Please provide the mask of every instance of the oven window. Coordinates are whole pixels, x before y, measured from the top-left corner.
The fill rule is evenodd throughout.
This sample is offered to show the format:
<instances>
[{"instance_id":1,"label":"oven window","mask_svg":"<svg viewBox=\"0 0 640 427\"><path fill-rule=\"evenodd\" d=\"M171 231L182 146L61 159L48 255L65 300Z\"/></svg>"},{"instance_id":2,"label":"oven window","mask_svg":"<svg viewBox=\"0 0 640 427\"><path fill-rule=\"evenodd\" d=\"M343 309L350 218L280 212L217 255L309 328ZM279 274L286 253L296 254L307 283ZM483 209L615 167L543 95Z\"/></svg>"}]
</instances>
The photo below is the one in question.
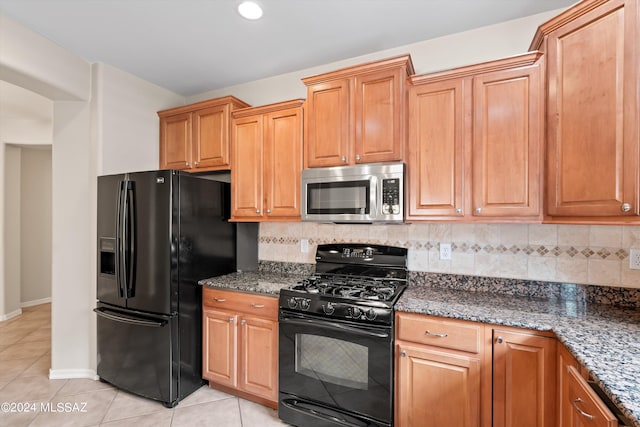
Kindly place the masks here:
<instances>
[{"instance_id":1,"label":"oven window","mask_svg":"<svg viewBox=\"0 0 640 427\"><path fill-rule=\"evenodd\" d=\"M329 337L307 334L296 334L296 372L319 380L354 389L366 390L368 386L368 348L358 344Z\"/></svg>"},{"instance_id":2,"label":"oven window","mask_svg":"<svg viewBox=\"0 0 640 427\"><path fill-rule=\"evenodd\" d=\"M361 181L351 181L324 183L311 183L307 184L307 210L309 214L351 214L366 215L370 214L370 180L363 180Z\"/></svg>"}]
</instances>

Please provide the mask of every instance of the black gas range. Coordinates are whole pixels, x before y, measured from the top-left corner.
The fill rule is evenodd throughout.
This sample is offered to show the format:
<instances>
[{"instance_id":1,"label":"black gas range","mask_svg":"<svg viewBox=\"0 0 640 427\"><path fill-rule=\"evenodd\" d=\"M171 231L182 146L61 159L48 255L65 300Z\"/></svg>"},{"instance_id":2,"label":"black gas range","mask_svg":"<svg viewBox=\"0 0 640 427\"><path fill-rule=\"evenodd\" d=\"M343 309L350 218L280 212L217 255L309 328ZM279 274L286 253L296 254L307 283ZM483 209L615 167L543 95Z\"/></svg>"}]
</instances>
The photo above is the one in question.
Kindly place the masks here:
<instances>
[{"instance_id":1,"label":"black gas range","mask_svg":"<svg viewBox=\"0 0 640 427\"><path fill-rule=\"evenodd\" d=\"M316 273L280 293L279 332L279 388L280 392L279 417L292 425L313 427L338 426L391 426L393 422L393 340L394 306L406 287L407 267L407 252L406 248L367 244L330 244L318 246L316 254Z\"/></svg>"},{"instance_id":2,"label":"black gas range","mask_svg":"<svg viewBox=\"0 0 640 427\"><path fill-rule=\"evenodd\" d=\"M325 317L365 323L390 325L393 320L393 306L406 287L406 249L387 246L360 244L331 244L319 245L316 255L316 273L297 284L280 292L280 308Z\"/></svg>"}]
</instances>

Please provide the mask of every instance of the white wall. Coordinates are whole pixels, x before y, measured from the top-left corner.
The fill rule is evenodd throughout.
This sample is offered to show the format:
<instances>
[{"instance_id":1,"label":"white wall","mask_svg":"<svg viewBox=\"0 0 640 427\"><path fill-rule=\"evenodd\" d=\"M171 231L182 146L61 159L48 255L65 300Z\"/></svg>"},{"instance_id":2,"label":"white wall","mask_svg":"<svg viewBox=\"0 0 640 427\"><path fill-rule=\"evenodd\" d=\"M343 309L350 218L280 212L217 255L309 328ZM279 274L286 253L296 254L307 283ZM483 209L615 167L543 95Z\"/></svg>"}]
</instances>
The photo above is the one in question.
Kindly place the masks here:
<instances>
[{"instance_id":1,"label":"white wall","mask_svg":"<svg viewBox=\"0 0 640 427\"><path fill-rule=\"evenodd\" d=\"M93 90L92 103L95 110L95 135L98 140L98 174L102 175L135 171L154 170L159 167L159 128L157 111L185 104L185 98L167 90L106 64L93 64Z\"/></svg>"},{"instance_id":2,"label":"white wall","mask_svg":"<svg viewBox=\"0 0 640 427\"><path fill-rule=\"evenodd\" d=\"M21 147L20 182L20 275L20 303L22 307L50 301L51 295L51 209L52 205L51 188L51 145L37 148Z\"/></svg>"},{"instance_id":3,"label":"white wall","mask_svg":"<svg viewBox=\"0 0 640 427\"><path fill-rule=\"evenodd\" d=\"M21 152L20 148L9 145L0 146L0 148L4 153L4 175L6 184L4 195L5 200L4 211L4 246L8 248L4 257L3 282L11 284L3 294L3 312L0 312L0 320L4 320L21 314L20 301L20 242L20 180Z\"/></svg>"},{"instance_id":4,"label":"white wall","mask_svg":"<svg viewBox=\"0 0 640 427\"><path fill-rule=\"evenodd\" d=\"M365 55L243 84L199 94L188 98L187 103L228 95L233 95L254 106L262 105L297 98L306 98L306 88L300 79L357 64L405 54L411 54L416 74L422 74L515 55L527 52L536 30L539 25L558 14L562 9L553 11L547 12L490 26L480 28Z\"/></svg>"},{"instance_id":5,"label":"white wall","mask_svg":"<svg viewBox=\"0 0 640 427\"><path fill-rule=\"evenodd\" d=\"M22 147L30 147L34 145L52 145L52 101L40 95L4 81L0 81L0 168L5 171L0 174L0 224L5 224L5 227L0 227L0 265L5 264L7 269L0 268L8 274L0 275L0 319L20 312L21 298L21 277L19 273L21 264L20 206L14 203L20 202L21 160ZM3 157L5 149L10 150L13 154L6 169ZM12 213L15 218L5 218L5 213ZM5 299L5 294L17 297ZM6 204L9 199L15 200ZM47 264L50 271L50 260ZM9 232L5 235L5 228Z\"/></svg>"}]
</instances>

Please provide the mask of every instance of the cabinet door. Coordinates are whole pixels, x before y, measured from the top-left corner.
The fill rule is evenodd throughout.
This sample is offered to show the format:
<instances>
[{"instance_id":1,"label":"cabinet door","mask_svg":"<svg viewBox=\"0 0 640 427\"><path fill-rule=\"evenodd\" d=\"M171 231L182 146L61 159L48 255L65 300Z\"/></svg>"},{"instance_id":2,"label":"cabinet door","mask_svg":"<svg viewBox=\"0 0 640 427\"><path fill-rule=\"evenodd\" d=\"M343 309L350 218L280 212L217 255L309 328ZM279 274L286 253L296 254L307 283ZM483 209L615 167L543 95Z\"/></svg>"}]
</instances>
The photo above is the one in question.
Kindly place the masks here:
<instances>
[{"instance_id":1,"label":"cabinet door","mask_svg":"<svg viewBox=\"0 0 640 427\"><path fill-rule=\"evenodd\" d=\"M569 427L573 426L573 413L574 409L568 396L569 390L569 374L567 369L570 365L579 370L580 366L576 360L563 345L558 345L557 358L557 367L558 397L557 402L559 426L562 427Z\"/></svg>"},{"instance_id":2,"label":"cabinet door","mask_svg":"<svg viewBox=\"0 0 640 427\"><path fill-rule=\"evenodd\" d=\"M398 375L397 380L398 399L396 411L397 426L406 427L438 427L445 426L474 427L480 426L480 371L481 363L478 358L449 353L426 347L414 347L399 343L397 350Z\"/></svg>"},{"instance_id":3,"label":"cabinet door","mask_svg":"<svg viewBox=\"0 0 640 427\"><path fill-rule=\"evenodd\" d=\"M237 344L237 316L233 313L208 309L206 307L203 311L203 377L213 382L231 387L236 387L237 383L237 356L236 352Z\"/></svg>"},{"instance_id":4,"label":"cabinet door","mask_svg":"<svg viewBox=\"0 0 640 427\"><path fill-rule=\"evenodd\" d=\"M264 199L263 178L264 174L263 167L264 159L263 154L263 115L254 115L233 120L232 128L232 161L231 180L232 202L232 219L241 219L257 220L263 217L263 207Z\"/></svg>"},{"instance_id":5,"label":"cabinet door","mask_svg":"<svg viewBox=\"0 0 640 427\"><path fill-rule=\"evenodd\" d=\"M635 1L614 0L608 2L549 34L547 42L548 64L548 213L553 216L606 216L639 215L637 182L638 158L638 50L636 30L637 13Z\"/></svg>"},{"instance_id":6,"label":"cabinet door","mask_svg":"<svg viewBox=\"0 0 640 427\"><path fill-rule=\"evenodd\" d=\"M403 160L403 141L404 125L402 120L404 105L404 80L407 74L401 67L377 72L355 76L354 110L355 126L354 149L355 153L353 161L357 163L366 163Z\"/></svg>"},{"instance_id":7,"label":"cabinet door","mask_svg":"<svg viewBox=\"0 0 640 427\"><path fill-rule=\"evenodd\" d=\"M264 169L265 173L264 180L267 218L300 218L300 193L302 162L302 108L291 108L266 115L265 124L265 141L264 154L265 162Z\"/></svg>"},{"instance_id":8,"label":"cabinet door","mask_svg":"<svg viewBox=\"0 0 640 427\"><path fill-rule=\"evenodd\" d=\"M160 169L187 169L191 167L192 151L192 117L191 113L185 113L160 118Z\"/></svg>"},{"instance_id":9,"label":"cabinet door","mask_svg":"<svg viewBox=\"0 0 640 427\"><path fill-rule=\"evenodd\" d=\"M541 104L543 89L541 82L540 62L531 66L482 74L473 78L473 132L472 155L473 163L472 214L476 216L505 217L541 216L543 127Z\"/></svg>"},{"instance_id":10,"label":"cabinet door","mask_svg":"<svg viewBox=\"0 0 640 427\"><path fill-rule=\"evenodd\" d=\"M571 365L566 368L567 392L567 399L570 407L568 427L618 427L618 420L590 386L585 379L581 377L577 369Z\"/></svg>"},{"instance_id":11,"label":"cabinet door","mask_svg":"<svg viewBox=\"0 0 640 427\"><path fill-rule=\"evenodd\" d=\"M408 219L417 219L434 216L461 217L464 213L464 173L465 147L468 136L465 114L470 108L470 98L465 87L469 80L454 79L448 81L417 85L409 88L409 120L407 168L408 172Z\"/></svg>"},{"instance_id":12,"label":"cabinet door","mask_svg":"<svg viewBox=\"0 0 640 427\"><path fill-rule=\"evenodd\" d=\"M239 377L239 389L271 401L277 401L278 388L277 383L277 345L278 329L276 321L250 316L243 316L241 320L240 343L239 354L241 358Z\"/></svg>"},{"instance_id":13,"label":"cabinet door","mask_svg":"<svg viewBox=\"0 0 640 427\"><path fill-rule=\"evenodd\" d=\"M230 164L229 159L229 104L225 104L196 111L193 114L193 133L194 167L201 168L226 167L228 168Z\"/></svg>"},{"instance_id":14,"label":"cabinet door","mask_svg":"<svg viewBox=\"0 0 640 427\"><path fill-rule=\"evenodd\" d=\"M308 87L306 123L305 151L306 167L317 167L346 165L349 161L350 132L349 81L345 79L316 84Z\"/></svg>"},{"instance_id":15,"label":"cabinet door","mask_svg":"<svg viewBox=\"0 0 640 427\"><path fill-rule=\"evenodd\" d=\"M493 329L493 427L554 427L557 421L555 407L556 396L555 389L556 383L555 378L556 342L554 338L495 329Z\"/></svg>"}]
</instances>

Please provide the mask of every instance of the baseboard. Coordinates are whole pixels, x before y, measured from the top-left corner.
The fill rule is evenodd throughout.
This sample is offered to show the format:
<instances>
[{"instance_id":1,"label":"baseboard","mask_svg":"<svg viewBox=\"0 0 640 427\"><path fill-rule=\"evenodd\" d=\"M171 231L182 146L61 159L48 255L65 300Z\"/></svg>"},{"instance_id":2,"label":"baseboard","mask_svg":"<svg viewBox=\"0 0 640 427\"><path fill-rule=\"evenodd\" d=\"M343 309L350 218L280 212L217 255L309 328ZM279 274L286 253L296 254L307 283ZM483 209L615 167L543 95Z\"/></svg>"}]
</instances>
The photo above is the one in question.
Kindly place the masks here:
<instances>
[{"instance_id":1,"label":"baseboard","mask_svg":"<svg viewBox=\"0 0 640 427\"><path fill-rule=\"evenodd\" d=\"M20 305L22 308L34 306L49 303L51 303L52 299L51 297L46 297L48 298L43 298L41 299L24 302L23 301Z\"/></svg>"},{"instance_id":2,"label":"baseboard","mask_svg":"<svg viewBox=\"0 0 640 427\"><path fill-rule=\"evenodd\" d=\"M18 309L14 311L7 314L0 314L0 321L5 321L20 315L21 313L22 315L22 310L20 309Z\"/></svg>"},{"instance_id":3,"label":"baseboard","mask_svg":"<svg viewBox=\"0 0 640 427\"><path fill-rule=\"evenodd\" d=\"M76 379L81 378L85 379L98 380L99 378L97 375L95 370L89 369L49 369L49 379Z\"/></svg>"}]
</instances>

